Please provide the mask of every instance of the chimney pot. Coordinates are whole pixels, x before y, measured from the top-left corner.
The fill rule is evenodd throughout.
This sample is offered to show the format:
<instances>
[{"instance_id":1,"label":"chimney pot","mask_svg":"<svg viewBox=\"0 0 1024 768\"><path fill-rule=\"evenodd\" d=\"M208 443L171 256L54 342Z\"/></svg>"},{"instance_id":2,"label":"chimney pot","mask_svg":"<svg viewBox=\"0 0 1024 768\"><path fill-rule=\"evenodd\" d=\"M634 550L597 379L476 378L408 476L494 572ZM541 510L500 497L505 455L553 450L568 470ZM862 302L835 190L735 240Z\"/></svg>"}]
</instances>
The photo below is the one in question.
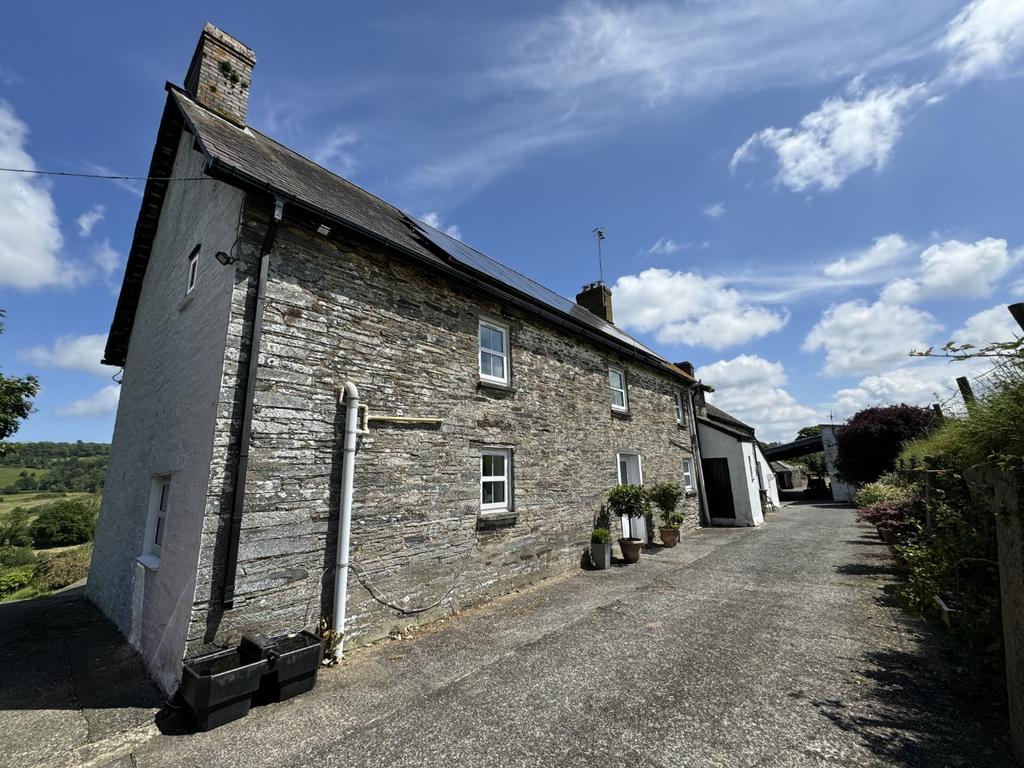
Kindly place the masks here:
<instances>
[{"instance_id":1,"label":"chimney pot","mask_svg":"<svg viewBox=\"0 0 1024 768\"><path fill-rule=\"evenodd\" d=\"M581 291L576 297L576 303L608 323L613 324L611 292L603 282L597 281L584 286Z\"/></svg>"},{"instance_id":2,"label":"chimney pot","mask_svg":"<svg viewBox=\"0 0 1024 768\"><path fill-rule=\"evenodd\" d=\"M246 126L247 107L252 71L256 62L254 53L250 48L208 22L202 32L185 79L185 91L198 103L240 127Z\"/></svg>"}]
</instances>

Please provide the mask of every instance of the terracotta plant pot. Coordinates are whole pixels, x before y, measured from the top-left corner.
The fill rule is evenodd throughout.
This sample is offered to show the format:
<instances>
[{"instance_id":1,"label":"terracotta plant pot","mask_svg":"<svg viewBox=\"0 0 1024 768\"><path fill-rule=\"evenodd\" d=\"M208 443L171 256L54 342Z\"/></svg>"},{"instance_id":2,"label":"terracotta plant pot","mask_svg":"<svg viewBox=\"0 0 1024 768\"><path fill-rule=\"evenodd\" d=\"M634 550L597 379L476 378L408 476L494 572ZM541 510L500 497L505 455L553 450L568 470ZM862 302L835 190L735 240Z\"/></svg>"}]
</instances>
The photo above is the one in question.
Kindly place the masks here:
<instances>
[{"instance_id":1,"label":"terracotta plant pot","mask_svg":"<svg viewBox=\"0 0 1024 768\"><path fill-rule=\"evenodd\" d=\"M660 537L665 547L671 548L677 545L680 537L680 533L678 528L670 527L661 527L659 530Z\"/></svg>"},{"instance_id":2,"label":"terracotta plant pot","mask_svg":"<svg viewBox=\"0 0 1024 768\"><path fill-rule=\"evenodd\" d=\"M642 540L638 538L620 538L618 541L622 552L623 558L626 563L635 563L639 561L642 544Z\"/></svg>"}]
</instances>

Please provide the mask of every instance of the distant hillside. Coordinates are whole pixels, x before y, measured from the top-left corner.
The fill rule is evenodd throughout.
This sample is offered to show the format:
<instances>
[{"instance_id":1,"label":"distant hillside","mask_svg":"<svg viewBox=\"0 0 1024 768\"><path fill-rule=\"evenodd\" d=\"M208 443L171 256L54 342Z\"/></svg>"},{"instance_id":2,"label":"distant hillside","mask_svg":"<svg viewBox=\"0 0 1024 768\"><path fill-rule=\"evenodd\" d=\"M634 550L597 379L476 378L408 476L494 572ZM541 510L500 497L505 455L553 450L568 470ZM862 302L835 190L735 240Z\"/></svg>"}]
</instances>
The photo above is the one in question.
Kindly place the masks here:
<instances>
[{"instance_id":1,"label":"distant hillside","mask_svg":"<svg viewBox=\"0 0 1024 768\"><path fill-rule=\"evenodd\" d=\"M79 441L74 443L50 442L0 442L0 493L9 494L28 491L78 491L97 492L102 490L110 448L108 443L87 443Z\"/></svg>"}]
</instances>

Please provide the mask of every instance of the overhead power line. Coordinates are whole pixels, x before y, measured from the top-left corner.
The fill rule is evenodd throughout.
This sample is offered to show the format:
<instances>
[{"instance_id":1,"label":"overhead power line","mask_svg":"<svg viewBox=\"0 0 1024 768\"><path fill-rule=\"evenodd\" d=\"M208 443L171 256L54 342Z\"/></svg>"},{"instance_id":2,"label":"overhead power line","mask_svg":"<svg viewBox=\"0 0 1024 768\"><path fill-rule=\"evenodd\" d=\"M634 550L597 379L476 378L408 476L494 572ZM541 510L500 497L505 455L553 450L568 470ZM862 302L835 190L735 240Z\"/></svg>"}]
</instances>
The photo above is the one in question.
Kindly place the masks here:
<instances>
[{"instance_id":1,"label":"overhead power line","mask_svg":"<svg viewBox=\"0 0 1024 768\"><path fill-rule=\"evenodd\" d=\"M211 176L188 177L135 176L127 175L116 175L89 173L24 169L0 167L0 172L82 178L113 180L144 181L194 181L213 180Z\"/></svg>"}]
</instances>

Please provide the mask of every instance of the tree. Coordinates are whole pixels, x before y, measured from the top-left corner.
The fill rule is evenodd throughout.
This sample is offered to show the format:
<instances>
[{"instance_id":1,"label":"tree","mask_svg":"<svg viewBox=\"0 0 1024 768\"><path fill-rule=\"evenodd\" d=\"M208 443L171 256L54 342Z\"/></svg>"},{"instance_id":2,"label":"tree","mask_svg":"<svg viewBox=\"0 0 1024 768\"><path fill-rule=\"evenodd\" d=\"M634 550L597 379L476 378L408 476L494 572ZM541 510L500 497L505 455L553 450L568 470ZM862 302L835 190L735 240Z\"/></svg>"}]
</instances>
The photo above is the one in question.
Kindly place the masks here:
<instances>
[{"instance_id":1,"label":"tree","mask_svg":"<svg viewBox=\"0 0 1024 768\"><path fill-rule=\"evenodd\" d=\"M810 426L804 427L799 430L796 437L797 440L809 437L819 436L821 433L821 425L812 425Z\"/></svg>"},{"instance_id":2,"label":"tree","mask_svg":"<svg viewBox=\"0 0 1024 768\"><path fill-rule=\"evenodd\" d=\"M69 499L56 502L45 506L31 525L31 533L35 548L45 548L81 544L92 540L95 532L98 511L95 503Z\"/></svg>"},{"instance_id":3,"label":"tree","mask_svg":"<svg viewBox=\"0 0 1024 768\"><path fill-rule=\"evenodd\" d=\"M38 380L33 376L19 377L6 377L0 373L0 441L16 433L19 426L19 422L27 418L33 410L32 399L38 394L39 388ZM4 310L0 310L0 319L5 316ZM0 320L0 333L3 334L3 324Z\"/></svg>"},{"instance_id":4,"label":"tree","mask_svg":"<svg viewBox=\"0 0 1024 768\"><path fill-rule=\"evenodd\" d=\"M897 406L873 407L858 412L837 430L836 437L838 451L837 470L844 479L856 485L875 481L884 473L892 469L904 443L927 434L936 426L937 415L931 409L901 404Z\"/></svg>"}]
</instances>

